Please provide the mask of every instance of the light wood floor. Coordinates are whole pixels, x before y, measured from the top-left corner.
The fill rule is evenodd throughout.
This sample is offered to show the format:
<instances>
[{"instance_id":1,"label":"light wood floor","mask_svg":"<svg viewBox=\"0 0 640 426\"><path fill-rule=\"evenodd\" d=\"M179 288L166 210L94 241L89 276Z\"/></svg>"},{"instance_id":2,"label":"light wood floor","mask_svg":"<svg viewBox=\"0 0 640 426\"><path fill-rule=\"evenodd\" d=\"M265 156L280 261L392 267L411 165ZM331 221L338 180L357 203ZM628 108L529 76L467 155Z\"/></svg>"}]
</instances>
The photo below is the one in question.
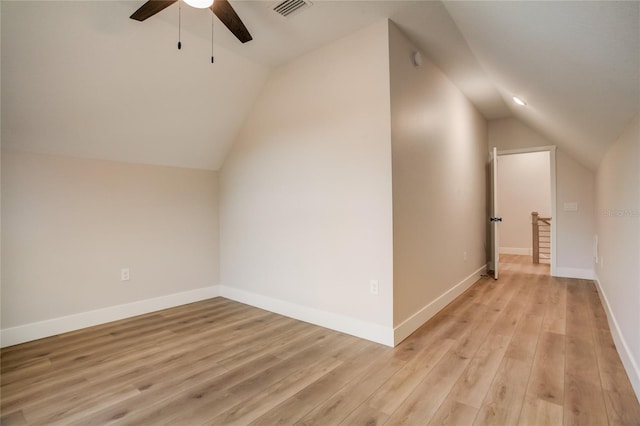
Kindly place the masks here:
<instances>
[{"instance_id":1,"label":"light wood floor","mask_svg":"<svg viewBox=\"0 0 640 426\"><path fill-rule=\"evenodd\" d=\"M506 256L500 280L483 279L395 349L393 349L219 298L11 347L1 350L1 402L2 424L174 424L187 425L210 424L424 425L428 424L565 425L640 425L640 408L615 349L600 300L591 281L549 278L547 265L533 266L514 256Z\"/></svg>"}]
</instances>

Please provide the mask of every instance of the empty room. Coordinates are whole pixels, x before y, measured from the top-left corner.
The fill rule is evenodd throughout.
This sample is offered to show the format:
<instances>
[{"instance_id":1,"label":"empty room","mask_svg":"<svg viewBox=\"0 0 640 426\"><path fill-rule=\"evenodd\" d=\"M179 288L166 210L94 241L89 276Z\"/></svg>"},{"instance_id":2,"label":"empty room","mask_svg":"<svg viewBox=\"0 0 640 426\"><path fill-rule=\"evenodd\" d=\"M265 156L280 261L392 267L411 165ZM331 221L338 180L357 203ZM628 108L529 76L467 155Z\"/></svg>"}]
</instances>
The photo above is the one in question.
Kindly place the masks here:
<instances>
[{"instance_id":1,"label":"empty room","mask_svg":"<svg viewBox=\"0 0 640 426\"><path fill-rule=\"evenodd\" d=\"M0 336L0 417L2 425L249 425L640 425L640 1L636 1L178 0L58 1L1 1Z\"/></svg>"}]
</instances>

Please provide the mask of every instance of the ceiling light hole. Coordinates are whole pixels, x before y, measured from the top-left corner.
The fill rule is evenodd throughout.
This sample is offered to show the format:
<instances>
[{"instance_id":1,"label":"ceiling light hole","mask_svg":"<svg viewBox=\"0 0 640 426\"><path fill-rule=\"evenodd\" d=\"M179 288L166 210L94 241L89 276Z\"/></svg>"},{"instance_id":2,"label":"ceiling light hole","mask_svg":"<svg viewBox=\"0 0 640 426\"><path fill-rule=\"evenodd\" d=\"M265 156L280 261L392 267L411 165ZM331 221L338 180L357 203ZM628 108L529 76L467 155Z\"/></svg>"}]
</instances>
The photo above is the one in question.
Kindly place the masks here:
<instances>
[{"instance_id":1,"label":"ceiling light hole","mask_svg":"<svg viewBox=\"0 0 640 426\"><path fill-rule=\"evenodd\" d=\"M517 104L521 106L527 106L527 103L522 99L516 96L513 96L513 101Z\"/></svg>"}]
</instances>

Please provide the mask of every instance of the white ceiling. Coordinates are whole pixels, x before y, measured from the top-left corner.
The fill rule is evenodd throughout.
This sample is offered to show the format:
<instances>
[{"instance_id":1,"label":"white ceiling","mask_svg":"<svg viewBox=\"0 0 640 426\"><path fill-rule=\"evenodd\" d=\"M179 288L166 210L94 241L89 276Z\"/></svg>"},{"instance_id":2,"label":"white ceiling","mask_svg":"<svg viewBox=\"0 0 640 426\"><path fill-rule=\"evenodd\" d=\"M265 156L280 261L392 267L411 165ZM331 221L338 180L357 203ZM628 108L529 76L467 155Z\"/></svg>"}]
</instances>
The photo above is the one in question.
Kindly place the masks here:
<instances>
[{"instance_id":1,"label":"white ceiling","mask_svg":"<svg viewBox=\"0 0 640 426\"><path fill-rule=\"evenodd\" d=\"M638 111L640 99L640 1L534 2L345 1L315 1L312 7L286 19L270 11L275 1L232 1L233 5L255 39L242 46L217 20L215 25L216 65L209 64L211 14L207 11L182 7L182 52L176 49L178 8L175 4L142 23L127 19L144 1L2 2L2 143L45 152L157 164L218 169L271 68L383 18L391 18L452 80L488 119L516 116L591 168L596 167L606 149ZM530 104L525 108L515 106L511 100L512 93L520 95Z\"/></svg>"},{"instance_id":2,"label":"white ceiling","mask_svg":"<svg viewBox=\"0 0 640 426\"><path fill-rule=\"evenodd\" d=\"M514 115L559 145L588 167L596 168L610 143L618 137L624 128L639 111L640 95L640 1L617 2L613 1L541 1L532 2L448 2L446 6L480 64L505 100L514 94L524 98L529 103L528 108L510 107Z\"/></svg>"}]
</instances>

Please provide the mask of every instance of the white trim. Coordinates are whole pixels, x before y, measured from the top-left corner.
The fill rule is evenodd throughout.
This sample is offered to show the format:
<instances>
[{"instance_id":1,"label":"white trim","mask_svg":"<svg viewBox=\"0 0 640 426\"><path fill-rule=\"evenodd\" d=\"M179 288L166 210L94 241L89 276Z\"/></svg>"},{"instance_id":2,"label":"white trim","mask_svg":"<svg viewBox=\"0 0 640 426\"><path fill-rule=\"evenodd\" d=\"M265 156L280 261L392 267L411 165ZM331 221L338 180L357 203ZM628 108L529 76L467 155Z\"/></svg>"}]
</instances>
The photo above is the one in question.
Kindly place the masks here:
<instances>
[{"instance_id":1,"label":"white trim","mask_svg":"<svg viewBox=\"0 0 640 426\"><path fill-rule=\"evenodd\" d=\"M450 289L430 303L426 305L410 317L404 321L394 329L394 343L397 345L430 319L437 313L450 303L457 297L478 281L480 275L486 273L486 265L481 267Z\"/></svg>"},{"instance_id":2,"label":"white trim","mask_svg":"<svg viewBox=\"0 0 640 426\"><path fill-rule=\"evenodd\" d=\"M543 151L555 152L556 146L552 145L548 145L550 146L529 147L516 149L500 150L497 151L498 156L520 154L524 153L545 152Z\"/></svg>"},{"instance_id":3,"label":"white trim","mask_svg":"<svg viewBox=\"0 0 640 426\"><path fill-rule=\"evenodd\" d=\"M524 255L532 255L532 248L526 248L504 247L500 247L499 250L500 254Z\"/></svg>"},{"instance_id":4,"label":"white trim","mask_svg":"<svg viewBox=\"0 0 640 426\"><path fill-rule=\"evenodd\" d=\"M550 172L551 210L551 254L550 273L552 276L557 273L557 226L558 222L557 217L557 194L556 171L556 147L554 146L549 149L550 159Z\"/></svg>"},{"instance_id":5,"label":"white trim","mask_svg":"<svg viewBox=\"0 0 640 426\"><path fill-rule=\"evenodd\" d=\"M80 329L169 308L212 298L219 296L219 286L211 286L173 294L90 311L4 329L0 331L0 347L5 347Z\"/></svg>"},{"instance_id":6,"label":"white trim","mask_svg":"<svg viewBox=\"0 0 640 426\"><path fill-rule=\"evenodd\" d=\"M557 267L555 273L556 274L550 274L555 277L572 278L578 279L595 280L596 276L594 270L590 269L573 268L561 267Z\"/></svg>"},{"instance_id":7,"label":"white trim","mask_svg":"<svg viewBox=\"0 0 640 426\"><path fill-rule=\"evenodd\" d=\"M601 295L606 314L609 322L609 328L618 353L629 378L638 400L640 400L640 369L633 356L620 329L617 321L612 311L606 295L596 274L594 279L599 293Z\"/></svg>"},{"instance_id":8,"label":"white trim","mask_svg":"<svg viewBox=\"0 0 640 426\"><path fill-rule=\"evenodd\" d=\"M365 321L343 315L290 302L227 286L220 286L220 296L236 301L282 315L358 337L388 346L393 347L393 328Z\"/></svg>"}]
</instances>

